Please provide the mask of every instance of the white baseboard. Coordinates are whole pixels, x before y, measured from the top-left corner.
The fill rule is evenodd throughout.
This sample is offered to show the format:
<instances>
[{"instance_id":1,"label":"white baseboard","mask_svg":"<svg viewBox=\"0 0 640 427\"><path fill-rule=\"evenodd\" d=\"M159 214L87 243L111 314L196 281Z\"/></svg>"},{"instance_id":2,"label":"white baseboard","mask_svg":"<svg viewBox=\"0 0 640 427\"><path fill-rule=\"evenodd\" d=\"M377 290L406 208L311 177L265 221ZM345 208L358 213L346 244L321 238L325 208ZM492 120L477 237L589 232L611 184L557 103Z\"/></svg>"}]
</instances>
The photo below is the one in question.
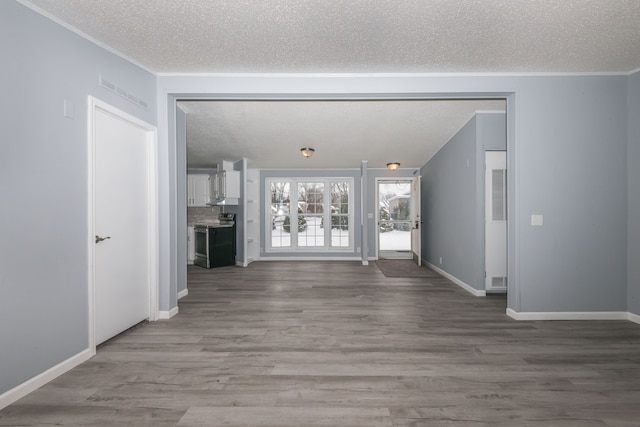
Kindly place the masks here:
<instances>
[{"instance_id":1,"label":"white baseboard","mask_svg":"<svg viewBox=\"0 0 640 427\"><path fill-rule=\"evenodd\" d=\"M486 290L478 290L469 285L452 275L430 263L425 261L426 264L433 270L450 280L454 283L475 296L481 297L486 295Z\"/></svg>"},{"instance_id":2,"label":"white baseboard","mask_svg":"<svg viewBox=\"0 0 640 427\"><path fill-rule=\"evenodd\" d=\"M6 407L49 382L91 358L94 354L90 349L86 349L53 367L0 395L0 410Z\"/></svg>"},{"instance_id":3,"label":"white baseboard","mask_svg":"<svg viewBox=\"0 0 640 427\"><path fill-rule=\"evenodd\" d=\"M628 320L635 323L640 324L640 315L639 315L632 313L629 312L628 315Z\"/></svg>"},{"instance_id":4,"label":"white baseboard","mask_svg":"<svg viewBox=\"0 0 640 427\"><path fill-rule=\"evenodd\" d=\"M181 290L183 291L178 292L177 297L178 300L188 295L188 289Z\"/></svg>"},{"instance_id":5,"label":"white baseboard","mask_svg":"<svg viewBox=\"0 0 640 427\"><path fill-rule=\"evenodd\" d=\"M354 257L350 256L344 257L318 257L314 256L308 257L303 257L277 256L272 257L261 257L258 261L360 261L363 259L360 257Z\"/></svg>"},{"instance_id":6,"label":"white baseboard","mask_svg":"<svg viewBox=\"0 0 640 427\"><path fill-rule=\"evenodd\" d=\"M640 317L627 312L573 312L517 312L507 307L506 313L508 316L516 320L629 320L633 321L632 316L637 317L640 321Z\"/></svg>"},{"instance_id":7,"label":"white baseboard","mask_svg":"<svg viewBox=\"0 0 640 427\"><path fill-rule=\"evenodd\" d=\"M166 320L171 318L176 315L177 315L179 310L177 306L168 311L158 311L158 320Z\"/></svg>"}]
</instances>

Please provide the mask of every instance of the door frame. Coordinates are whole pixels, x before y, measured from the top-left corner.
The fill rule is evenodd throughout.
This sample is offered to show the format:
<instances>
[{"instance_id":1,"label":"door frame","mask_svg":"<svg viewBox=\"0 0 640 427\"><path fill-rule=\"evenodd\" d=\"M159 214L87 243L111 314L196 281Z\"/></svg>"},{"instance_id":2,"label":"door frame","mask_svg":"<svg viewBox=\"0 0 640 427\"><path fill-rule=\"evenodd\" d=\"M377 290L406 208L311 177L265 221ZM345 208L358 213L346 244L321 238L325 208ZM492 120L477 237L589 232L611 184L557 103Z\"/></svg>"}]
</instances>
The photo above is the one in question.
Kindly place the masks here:
<instances>
[{"instance_id":1,"label":"door frame","mask_svg":"<svg viewBox=\"0 0 640 427\"><path fill-rule=\"evenodd\" d=\"M92 355L96 355L95 281L95 182L96 114L99 110L123 120L146 131L146 136L148 159L148 210L147 208L149 258L148 262L149 292L149 321L158 320L159 297L159 283L158 279L159 259L158 228L158 218L159 214L158 199L157 145L158 135L156 127L92 96L88 96L88 136L87 140L88 202L88 230L87 240L88 262L88 329L89 349Z\"/></svg>"},{"instance_id":2,"label":"door frame","mask_svg":"<svg viewBox=\"0 0 640 427\"><path fill-rule=\"evenodd\" d=\"M380 219L379 196L379 187L381 182L389 182L406 181L410 183L411 187L411 193L412 199L414 196L421 197L421 194L414 195L414 184L415 180L420 180L421 176L408 176L406 177L376 177L375 180L375 236L376 248L376 259L380 259L380 234L379 225ZM414 259L413 252L413 243L414 233L413 231L415 216L413 211L414 207L414 200L410 204L410 221L411 225L410 236L410 245L407 257L397 258L400 259ZM420 200L417 205L420 206Z\"/></svg>"},{"instance_id":3,"label":"door frame","mask_svg":"<svg viewBox=\"0 0 640 427\"><path fill-rule=\"evenodd\" d=\"M507 150L485 150L483 153L483 198L484 202L483 207L483 250L484 288L486 292L508 292L508 230L509 226L508 207L508 170L507 166L508 160L508 155ZM490 161L494 164L504 162L505 179L504 186L504 209L505 219L499 222L504 222L504 231L505 235L504 246L504 269L505 273L504 277L505 281L505 288L495 288L490 285L491 277L488 263L491 256L488 248L490 240L493 240L493 236L490 237L487 229L490 222L495 222L491 218L492 199L490 171L497 170L489 167L490 157L495 157ZM496 155L501 158L495 159Z\"/></svg>"}]
</instances>

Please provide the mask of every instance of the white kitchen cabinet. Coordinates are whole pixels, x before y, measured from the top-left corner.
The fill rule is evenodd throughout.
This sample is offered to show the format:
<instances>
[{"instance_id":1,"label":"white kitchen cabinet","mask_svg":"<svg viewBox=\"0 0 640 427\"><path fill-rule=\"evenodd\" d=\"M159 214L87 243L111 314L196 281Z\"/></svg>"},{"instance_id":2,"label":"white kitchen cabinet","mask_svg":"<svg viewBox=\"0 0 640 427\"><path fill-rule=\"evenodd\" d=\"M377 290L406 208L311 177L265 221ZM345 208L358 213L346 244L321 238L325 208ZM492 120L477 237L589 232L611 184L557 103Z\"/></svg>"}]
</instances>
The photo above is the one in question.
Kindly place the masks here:
<instances>
[{"instance_id":1,"label":"white kitchen cabinet","mask_svg":"<svg viewBox=\"0 0 640 427\"><path fill-rule=\"evenodd\" d=\"M189 207L206 207L211 202L210 185L210 175L206 174L189 174L187 177L188 196L187 205Z\"/></svg>"},{"instance_id":2,"label":"white kitchen cabinet","mask_svg":"<svg viewBox=\"0 0 640 427\"><path fill-rule=\"evenodd\" d=\"M221 171L211 175L210 186L210 193L214 203L224 204L237 205L240 197L240 172L238 171L228 170L230 171Z\"/></svg>"},{"instance_id":3,"label":"white kitchen cabinet","mask_svg":"<svg viewBox=\"0 0 640 427\"><path fill-rule=\"evenodd\" d=\"M195 232L193 226L188 226L187 241L187 264L191 265L194 264L195 256Z\"/></svg>"}]
</instances>

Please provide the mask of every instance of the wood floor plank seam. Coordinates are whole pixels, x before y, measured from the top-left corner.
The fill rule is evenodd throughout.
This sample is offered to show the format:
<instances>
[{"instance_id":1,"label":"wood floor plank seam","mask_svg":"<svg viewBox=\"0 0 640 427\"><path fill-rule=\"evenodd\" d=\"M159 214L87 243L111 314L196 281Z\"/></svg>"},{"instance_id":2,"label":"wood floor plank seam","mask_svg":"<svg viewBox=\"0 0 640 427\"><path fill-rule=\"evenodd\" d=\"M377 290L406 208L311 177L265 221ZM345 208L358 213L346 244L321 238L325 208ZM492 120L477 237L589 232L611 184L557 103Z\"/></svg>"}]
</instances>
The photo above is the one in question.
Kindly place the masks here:
<instances>
[{"instance_id":1,"label":"wood floor plank seam","mask_svg":"<svg viewBox=\"0 0 640 427\"><path fill-rule=\"evenodd\" d=\"M0 412L0 426L269 426L561 426L640 426L640 330L635 323L620 321L515 321L507 316L505 296L474 297L444 277L385 277L376 266L349 261L309 262L255 262L244 268L234 266L212 269L188 267L188 294L179 300L179 314L169 320L143 323L101 346L96 356Z\"/></svg>"}]
</instances>

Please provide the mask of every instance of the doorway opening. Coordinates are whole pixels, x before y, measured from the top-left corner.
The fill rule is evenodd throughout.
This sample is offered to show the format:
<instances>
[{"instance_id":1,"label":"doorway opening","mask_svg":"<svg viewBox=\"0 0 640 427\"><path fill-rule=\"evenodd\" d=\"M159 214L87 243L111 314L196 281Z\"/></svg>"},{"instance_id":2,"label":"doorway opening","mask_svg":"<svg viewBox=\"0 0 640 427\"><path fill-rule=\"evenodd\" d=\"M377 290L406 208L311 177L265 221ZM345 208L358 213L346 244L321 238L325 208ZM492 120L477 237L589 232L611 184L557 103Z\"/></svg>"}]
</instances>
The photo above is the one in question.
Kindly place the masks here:
<instances>
[{"instance_id":1,"label":"doorway opening","mask_svg":"<svg viewBox=\"0 0 640 427\"><path fill-rule=\"evenodd\" d=\"M416 263L421 264L419 249L420 245L420 233L413 231L419 229L420 207L419 177L395 179L381 178L376 179L376 190L377 212L376 228L378 255L378 259L413 259Z\"/></svg>"},{"instance_id":2,"label":"doorway opening","mask_svg":"<svg viewBox=\"0 0 640 427\"><path fill-rule=\"evenodd\" d=\"M506 103L507 141L509 148L508 163L513 166L515 162L515 150L511 151L515 146L514 137L515 97L514 93L488 93L478 94L467 93L463 94L459 93L455 96L429 93L369 95L335 94L279 94L265 93L252 96L248 99L255 101L304 101L310 104L325 100L376 101L399 100L428 101L447 99L459 101L470 100L501 100ZM363 183L363 189L367 187L370 195L362 208L362 236L369 236L367 240L363 238L363 260L368 255L368 259L373 260L384 255L379 253L379 242L380 234L378 224L377 200L373 200L378 185L371 181ZM247 100L248 98L240 94L228 94L192 93L187 90L187 95L183 92L178 95L169 93L169 106L188 101L214 101L218 102ZM473 264L483 264L479 269L474 265L474 278L468 281L454 280L455 283L477 296L486 295L484 284L484 265L484 247L474 245L478 255ZM426 231L430 218L426 216L426 211L422 205L425 221L424 228L421 220L413 226L418 225L421 238L420 247L425 258L418 257L413 259L428 261L429 248L428 244L432 237ZM508 226L508 270L513 273L516 262L514 223L510 222ZM518 279L510 274L508 286L508 306L518 307L520 303L518 290L515 284ZM510 180L508 209L511 213L515 209L514 180ZM407 258L415 256L415 252L402 249L394 254ZM423 192L420 206L429 198L424 188L419 192ZM172 141L177 143L179 154L186 145L183 141ZM169 114L169 128L176 120ZM185 170L185 166L178 164L178 174ZM177 280L186 282L186 277L179 274ZM514 175L514 167L508 173L510 178ZM179 210L177 218L181 219L183 214ZM178 190L178 200L183 197ZM480 245L485 245L481 235ZM186 226L183 234L186 241ZM471 162L467 159L467 168ZM441 263L435 262L437 267ZM489 112L495 111L488 108ZM425 180L422 185L427 185ZM371 244L373 238L375 243ZM480 181L475 181L480 185Z\"/></svg>"}]
</instances>

